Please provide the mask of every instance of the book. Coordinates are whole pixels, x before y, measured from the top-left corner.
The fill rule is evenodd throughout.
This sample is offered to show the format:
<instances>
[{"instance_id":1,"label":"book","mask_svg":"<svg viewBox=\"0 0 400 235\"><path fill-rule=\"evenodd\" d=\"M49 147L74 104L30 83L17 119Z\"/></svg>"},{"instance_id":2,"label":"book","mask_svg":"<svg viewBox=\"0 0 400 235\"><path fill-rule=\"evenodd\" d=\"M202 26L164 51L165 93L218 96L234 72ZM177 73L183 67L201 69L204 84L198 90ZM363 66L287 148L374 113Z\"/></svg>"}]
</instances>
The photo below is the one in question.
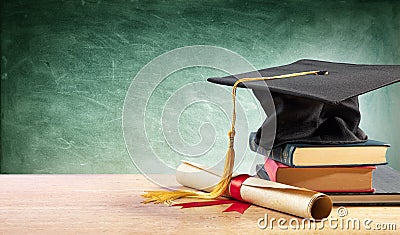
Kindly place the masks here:
<instances>
[{"instance_id":1,"label":"book","mask_svg":"<svg viewBox=\"0 0 400 235\"><path fill-rule=\"evenodd\" d=\"M249 141L250 149L263 155L268 156L277 161L292 167L309 167L332 166L351 166L374 165L380 165L387 164L386 157L387 148L391 145L383 142L373 140L369 140L363 143L339 144L332 145L314 144L294 143L290 143L274 148L270 152L260 146L256 142L256 133L254 132L249 135Z\"/></svg>"},{"instance_id":2,"label":"book","mask_svg":"<svg viewBox=\"0 0 400 235\"><path fill-rule=\"evenodd\" d=\"M348 167L324 167L302 168L295 168L287 166L268 157L263 167L269 176L269 180L272 181L313 190L323 192L369 192L373 191L372 184L372 171L377 168L374 166Z\"/></svg>"},{"instance_id":3,"label":"book","mask_svg":"<svg viewBox=\"0 0 400 235\"><path fill-rule=\"evenodd\" d=\"M329 195L334 205L375 205L396 206L400 206L400 173L387 165L381 165L376 167L372 174L372 187L376 190L373 192L331 192L325 193ZM268 176L264 168L264 165L260 164L256 166L257 176L260 178L268 180Z\"/></svg>"}]
</instances>

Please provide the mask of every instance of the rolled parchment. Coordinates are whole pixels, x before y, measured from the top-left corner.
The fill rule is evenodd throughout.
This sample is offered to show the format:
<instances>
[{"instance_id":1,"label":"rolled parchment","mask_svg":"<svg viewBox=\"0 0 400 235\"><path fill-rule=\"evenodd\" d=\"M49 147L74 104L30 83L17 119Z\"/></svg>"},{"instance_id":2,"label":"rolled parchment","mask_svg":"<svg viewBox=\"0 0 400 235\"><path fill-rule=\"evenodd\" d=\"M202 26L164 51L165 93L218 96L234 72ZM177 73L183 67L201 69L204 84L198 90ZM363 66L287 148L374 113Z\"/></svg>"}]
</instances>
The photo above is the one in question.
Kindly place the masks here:
<instances>
[{"instance_id":1,"label":"rolled parchment","mask_svg":"<svg viewBox=\"0 0 400 235\"><path fill-rule=\"evenodd\" d=\"M332 200L325 194L310 190L261 179L244 175L233 174L233 178L228 191L224 195L256 205L275 210L305 218L312 218L318 220L328 217L332 209ZM176 178L178 182L184 186L205 191L210 192L219 181L223 171L218 171L196 163L188 162L183 162L177 169Z\"/></svg>"}]
</instances>

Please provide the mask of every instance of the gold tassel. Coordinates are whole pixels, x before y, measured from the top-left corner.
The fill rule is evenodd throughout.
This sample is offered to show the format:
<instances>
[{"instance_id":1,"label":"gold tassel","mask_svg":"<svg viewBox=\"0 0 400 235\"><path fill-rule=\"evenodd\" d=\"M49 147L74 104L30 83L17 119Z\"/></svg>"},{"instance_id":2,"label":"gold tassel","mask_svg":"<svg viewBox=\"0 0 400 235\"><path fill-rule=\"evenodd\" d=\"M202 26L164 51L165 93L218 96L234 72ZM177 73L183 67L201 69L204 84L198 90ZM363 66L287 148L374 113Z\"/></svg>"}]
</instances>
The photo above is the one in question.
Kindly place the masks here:
<instances>
[{"instance_id":1,"label":"gold tassel","mask_svg":"<svg viewBox=\"0 0 400 235\"><path fill-rule=\"evenodd\" d=\"M325 71L308 71L297 73L287 74L270 77L246 78L238 79L235 83L232 88L232 98L233 106L232 121L230 131L228 132L229 140L229 146L226 155L223 174L219 182L210 193L197 192L193 191L180 190L176 191L147 191L142 196L147 199L141 203L148 203L152 202L157 204L162 203L171 204L175 200L180 198L184 198L213 199L217 198L226 192L229 186L232 176L234 164L235 157L234 142L235 131L236 113L236 90L238 85L243 82L275 79L288 78L307 75L322 75L329 74Z\"/></svg>"},{"instance_id":2,"label":"gold tassel","mask_svg":"<svg viewBox=\"0 0 400 235\"><path fill-rule=\"evenodd\" d=\"M156 204L160 203L164 203L171 204L172 201L179 198L191 196L196 196L197 194L196 192L179 190L180 191L150 191L143 195L142 196L148 199L142 202L144 203L148 203L153 202Z\"/></svg>"}]
</instances>

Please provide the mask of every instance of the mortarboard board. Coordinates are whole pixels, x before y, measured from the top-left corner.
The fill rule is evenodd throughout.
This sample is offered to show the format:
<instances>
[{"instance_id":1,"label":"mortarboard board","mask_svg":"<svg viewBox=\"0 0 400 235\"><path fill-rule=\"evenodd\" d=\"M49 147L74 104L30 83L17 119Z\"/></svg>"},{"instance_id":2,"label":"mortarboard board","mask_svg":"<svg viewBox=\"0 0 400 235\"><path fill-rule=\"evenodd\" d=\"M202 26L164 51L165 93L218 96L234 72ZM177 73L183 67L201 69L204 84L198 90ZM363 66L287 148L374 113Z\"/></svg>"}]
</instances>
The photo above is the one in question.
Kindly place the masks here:
<instances>
[{"instance_id":1,"label":"mortarboard board","mask_svg":"<svg viewBox=\"0 0 400 235\"><path fill-rule=\"evenodd\" d=\"M209 78L208 81L219 84L233 86L239 79L250 78L248 82L244 81L236 85L240 87L245 87L251 89L265 111L267 118L257 132L256 143L268 149L272 140L274 147L287 143L296 142L319 144L331 144L363 142L367 140L366 134L359 128L360 116L358 101L358 95L374 90L399 81L400 77L400 65L368 65L337 63L312 60L300 60L291 64L235 75L217 78ZM277 75L298 73L302 71L315 71L301 76L295 76L289 79L260 79L252 82L251 78L260 77L272 77ZM275 137L269 133L270 127L275 126L276 121L276 133ZM275 111L271 109L271 95ZM266 92L269 88L270 94Z\"/></svg>"}]
</instances>

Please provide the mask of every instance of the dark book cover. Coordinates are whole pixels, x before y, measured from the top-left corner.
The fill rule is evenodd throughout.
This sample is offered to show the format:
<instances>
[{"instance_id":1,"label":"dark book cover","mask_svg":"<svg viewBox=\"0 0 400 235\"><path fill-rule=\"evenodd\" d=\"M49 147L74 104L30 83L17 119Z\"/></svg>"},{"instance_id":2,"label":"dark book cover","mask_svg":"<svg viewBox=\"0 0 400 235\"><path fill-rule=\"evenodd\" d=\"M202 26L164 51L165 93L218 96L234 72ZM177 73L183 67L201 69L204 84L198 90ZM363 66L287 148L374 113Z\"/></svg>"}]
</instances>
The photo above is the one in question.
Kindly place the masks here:
<instances>
[{"instance_id":1,"label":"dark book cover","mask_svg":"<svg viewBox=\"0 0 400 235\"><path fill-rule=\"evenodd\" d=\"M290 143L274 148L270 151L267 150L260 146L256 142L256 132L251 132L249 138L249 145L251 150L267 157L269 157L276 161L291 167L312 167L335 166L342 166L343 164L316 165L304 166L300 165L300 166L293 164L293 154L297 147L353 147L374 146L380 146L389 147L391 146L387 143L374 140L369 140L363 143L338 144L333 145L321 144L316 144L294 143ZM363 164L352 164L346 166L359 166L372 165L370 164ZM372 164L375 165L382 165L387 164L387 162L383 162L378 164Z\"/></svg>"}]
</instances>

